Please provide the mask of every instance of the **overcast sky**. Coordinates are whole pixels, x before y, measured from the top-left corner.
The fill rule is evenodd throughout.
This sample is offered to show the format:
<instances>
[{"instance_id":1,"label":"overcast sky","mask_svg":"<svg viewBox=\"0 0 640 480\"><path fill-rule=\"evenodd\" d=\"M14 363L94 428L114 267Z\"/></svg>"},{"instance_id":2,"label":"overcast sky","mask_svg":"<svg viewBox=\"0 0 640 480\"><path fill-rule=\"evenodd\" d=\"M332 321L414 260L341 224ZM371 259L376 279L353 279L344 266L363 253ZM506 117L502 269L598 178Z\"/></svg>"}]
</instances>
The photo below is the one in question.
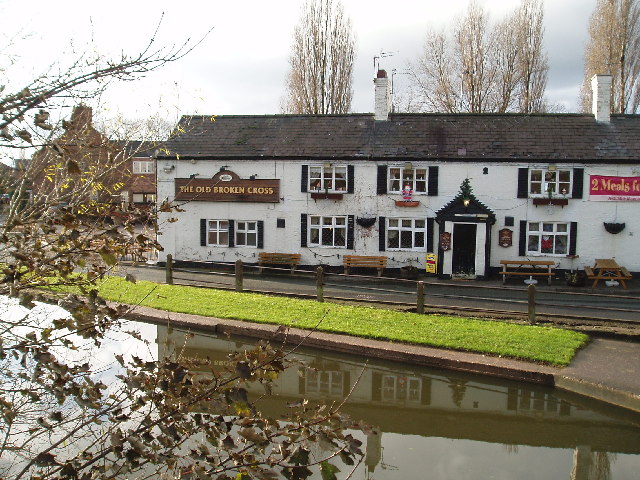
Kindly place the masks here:
<instances>
[{"instance_id":1,"label":"overcast sky","mask_svg":"<svg viewBox=\"0 0 640 480\"><path fill-rule=\"evenodd\" d=\"M90 48L106 54L120 51L135 52L145 47L164 11L164 19L156 39L158 46L180 43L188 38L197 39L213 28L211 32L189 56L150 75L141 81L113 87L108 97L102 98L102 107L108 109L107 115L119 112L130 118L141 117L158 112L172 121L182 114L267 114L280 113L293 30L300 16L302 0L275 0L270 2L251 0L191 2L133 0L101 2L71 0L54 2L39 0L27 4L19 0L0 0L3 23L0 44L6 44L9 37L16 40L9 50L15 63L11 71L11 80L44 72L50 64ZM373 112L374 57L382 51L395 53L380 60L380 66L388 71L404 72L408 62L416 59L420 52L426 31L431 28L442 29L463 13L468 0L342 0L357 37L357 56L354 74L354 97L352 107L353 112ZM568 112L577 111L578 92L582 79L583 48L587 37L587 22L596 0L545 0L545 40L550 66L547 96L552 103L562 104ZM478 0L495 20L518 5L519 0ZM402 93L407 78L396 74L396 90Z\"/></svg>"}]
</instances>

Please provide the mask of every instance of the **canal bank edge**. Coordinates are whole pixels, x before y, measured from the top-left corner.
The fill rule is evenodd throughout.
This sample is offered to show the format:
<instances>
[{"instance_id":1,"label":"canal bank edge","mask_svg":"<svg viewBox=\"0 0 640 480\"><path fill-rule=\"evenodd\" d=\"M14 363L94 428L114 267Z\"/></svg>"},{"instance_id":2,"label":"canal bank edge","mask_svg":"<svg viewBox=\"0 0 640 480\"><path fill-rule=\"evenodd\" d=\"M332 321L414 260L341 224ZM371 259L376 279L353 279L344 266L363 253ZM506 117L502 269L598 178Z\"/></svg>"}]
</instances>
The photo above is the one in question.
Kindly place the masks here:
<instances>
[{"instance_id":1,"label":"canal bank edge","mask_svg":"<svg viewBox=\"0 0 640 480\"><path fill-rule=\"evenodd\" d=\"M583 365L593 372L592 363L600 361L598 352L591 346L578 354L589 358L582 358L577 369L573 367L574 361L567 367L553 367L514 359L407 344L381 341L344 335L290 328L283 329L280 325L260 324L164 311L140 306L132 306L128 319L164 325L168 324L177 328L195 329L212 333L245 336L294 345L301 344L306 346L330 351L414 364L427 367L438 368L551 386L640 413L640 371L632 372L637 384L620 388L612 382L615 372L595 378L591 375L584 375ZM610 347L612 340L599 339L598 342L607 342L608 359L601 359L610 366L615 349ZM626 351L620 355L628 356ZM628 371L621 373L628 375Z\"/></svg>"}]
</instances>

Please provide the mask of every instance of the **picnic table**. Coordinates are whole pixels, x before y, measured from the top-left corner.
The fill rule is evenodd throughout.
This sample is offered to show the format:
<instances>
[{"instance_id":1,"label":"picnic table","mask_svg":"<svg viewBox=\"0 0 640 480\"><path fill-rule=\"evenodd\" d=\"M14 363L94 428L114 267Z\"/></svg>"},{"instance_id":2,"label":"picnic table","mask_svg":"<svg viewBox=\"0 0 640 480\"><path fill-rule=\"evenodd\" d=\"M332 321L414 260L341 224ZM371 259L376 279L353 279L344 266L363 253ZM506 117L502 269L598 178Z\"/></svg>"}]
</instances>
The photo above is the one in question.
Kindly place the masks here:
<instances>
[{"instance_id":1,"label":"picnic table","mask_svg":"<svg viewBox=\"0 0 640 480\"><path fill-rule=\"evenodd\" d=\"M621 266L613 259L596 259L593 267L586 267L584 269L588 279L593 280L592 288L596 288L600 280L611 281L617 281L626 289L627 287L625 281L633 279L630 273L625 267Z\"/></svg>"},{"instance_id":2,"label":"picnic table","mask_svg":"<svg viewBox=\"0 0 640 480\"><path fill-rule=\"evenodd\" d=\"M555 268L555 262L550 260L533 260L520 259L516 260L500 260L503 269L500 273L503 277L503 286L505 283L507 276L546 276L547 278L548 285L551 285L551 281L553 274L553 268Z\"/></svg>"}]
</instances>

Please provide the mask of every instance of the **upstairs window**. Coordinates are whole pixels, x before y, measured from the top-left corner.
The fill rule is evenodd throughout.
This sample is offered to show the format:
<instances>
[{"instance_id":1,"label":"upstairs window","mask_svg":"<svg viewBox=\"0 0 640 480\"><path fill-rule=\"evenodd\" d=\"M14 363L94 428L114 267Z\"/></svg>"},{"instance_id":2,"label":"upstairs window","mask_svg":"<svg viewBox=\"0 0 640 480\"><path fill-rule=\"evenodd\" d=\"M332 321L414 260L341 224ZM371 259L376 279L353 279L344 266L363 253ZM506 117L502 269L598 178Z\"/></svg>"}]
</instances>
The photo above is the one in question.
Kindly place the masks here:
<instances>
[{"instance_id":1,"label":"upstairs window","mask_svg":"<svg viewBox=\"0 0 640 480\"><path fill-rule=\"evenodd\" d=\"M561 170L531 169L529 171L530 175L529 180L529 195L534 196L572 197L572 170L569 169Z\"/></svg>"},{"instance_id":2,"label":"upstairs window","mask_svg":"<svg viewBox=\"0 0 640 480\"><path fill-rule=\"evenodd\" d=\"M137 160L133 160L133 174L154 174L154 162L147 160L143 161Z\"/></svg>"},{"instance_id":3,"label":"upstairs window","mask_svg":"<svg viewBox=\"0 0 640 480\"><path fill-rule=\"evenodd\" d=\"M321 192L347 192L347 166L342 166L326 165L324 166L309 166L309 185L308 187L310 192L318 191Z\"/></svg>"},{"instance_id":4,"label":"upstairs window","mask_svg":"<svg viewBox=\"0 0 640 480\"><path fill-rule=\"evenodd\" d=\"M156 199L156 194L154 193L133 193L132 195L132 199L133 203L155 203Z\"/></svg>"},{"instance_id":5,"label":"upstairs window","mask_svg":"<svg viewBox=\"0 0 640 480\"><path fill-rule=\"evenodd\" d=\"M389 167L388 176L388 193L400 193L406 185L410 186L414 193L427 193L427 168L415 168L407 169L403 167Z\"/></svg>"}]
</instances>

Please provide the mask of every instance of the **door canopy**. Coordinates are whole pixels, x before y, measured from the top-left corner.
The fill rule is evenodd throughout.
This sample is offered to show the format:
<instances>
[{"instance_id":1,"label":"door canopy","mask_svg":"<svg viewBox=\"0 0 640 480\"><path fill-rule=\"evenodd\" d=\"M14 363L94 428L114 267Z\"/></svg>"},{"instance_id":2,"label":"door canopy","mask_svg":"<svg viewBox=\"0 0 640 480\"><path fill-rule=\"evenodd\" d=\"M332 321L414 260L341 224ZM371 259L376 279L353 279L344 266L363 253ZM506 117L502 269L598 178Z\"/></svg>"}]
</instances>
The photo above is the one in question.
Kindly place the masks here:
<instances>
[{"instance_id":1,"label":"door canopy","mask_svg":"<svg viewBox=\"0 0 640 480\"><path fill-rule=\"evenodd\" d=\"M469 179L465 179L462 184L459 193L446 205L436 212L436 220L440 225L443 221L474 223L486 223L490 225L494 224L496 220L495 213L477 199L472 192Z\"/></svg>"}]
</instances>

